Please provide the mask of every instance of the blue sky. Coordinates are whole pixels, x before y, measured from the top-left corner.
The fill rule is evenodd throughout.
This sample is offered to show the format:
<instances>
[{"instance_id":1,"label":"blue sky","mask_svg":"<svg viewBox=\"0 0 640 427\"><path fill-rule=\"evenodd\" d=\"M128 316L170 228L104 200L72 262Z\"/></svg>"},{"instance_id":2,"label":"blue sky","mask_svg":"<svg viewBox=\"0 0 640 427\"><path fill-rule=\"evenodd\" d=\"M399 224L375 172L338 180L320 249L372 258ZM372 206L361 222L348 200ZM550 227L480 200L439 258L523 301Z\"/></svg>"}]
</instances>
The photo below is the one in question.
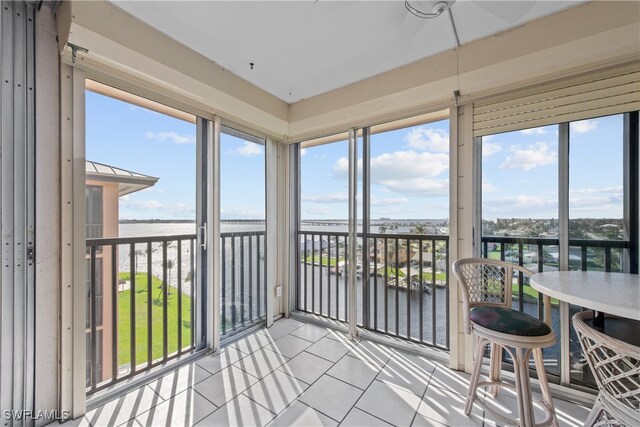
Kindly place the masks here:
<instances>
[{"instance_id":1,"label":"blue sky","mask_svg":"<svg viewBox=\"0 0 640 427\"><path fill-rule=\"evenodd\" d=\"M196 125L87 91L86 97L87 159L161 178L155 186L120 198L120 218L125 219L195 219L195 126ZM449 121L444 121L371 135L371 218L448 219ZM483 217L487 219L516 217L525 218L557 218L557 125L484 137L483 142ZM622 115L573 123L571 127L570 217L622 218ZM265 157L264 146L224 134L221 138L221 188L222 218L265 219ZM348 149L346 141L302 149L301 203L302 219L347 219Z\"/></svg>"},{"instance_id":2,"label":"blue sky","mask_svg":"<svg viewBox=\"0 0 640 427\"><path fill-rule=\"evenodd\" d=\"M371 135L371 218L416 219L439 219L448 218L448 181L449 121L445 120L439 122ZM302 149L301 203L302 219L347 219L348 210L348 148L346 140L335 143ZM359 143L359 158L363 147ZM360 169L362 164L361 157L359 161Z\"/></svg>"},{"instance_id":3,"label":"blue sky","mask_svg":"<svg viewBox=\"0 0 640 427\"><path fill-rule=\"evenodd\" d=\"M120 219L195 219L195 193L196 125L88 91L86 95L86 159L161 178L155 186L120 198ZM223 218L264 218L264 147L223 133L221 137L221 198Z\"/></svg>"},{"instance_id":4,"label":"blue sky","mask_svg":"<svg viewBox=\"0 0 640 427\"><path fill-rule=\"evenodd\" d=\"M505 218L558 218L558 125L550 126L483 137L483 219ZM622 218L622 115L575 122L570 125L570 218Z\"/></svg>"}]
</instances>

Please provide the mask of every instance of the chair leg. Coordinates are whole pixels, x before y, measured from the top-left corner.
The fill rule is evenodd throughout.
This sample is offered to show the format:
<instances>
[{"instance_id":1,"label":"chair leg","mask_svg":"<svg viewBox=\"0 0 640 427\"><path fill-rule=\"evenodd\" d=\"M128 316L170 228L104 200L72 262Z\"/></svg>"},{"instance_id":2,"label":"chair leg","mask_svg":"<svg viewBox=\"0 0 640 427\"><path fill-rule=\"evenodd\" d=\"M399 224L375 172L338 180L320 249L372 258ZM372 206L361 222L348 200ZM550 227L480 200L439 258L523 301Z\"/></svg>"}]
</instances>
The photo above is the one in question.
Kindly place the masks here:
<instances>
[{"instance_id":1,"label":"chair leg","mask_svg":"<svg viewBox=\"0 0 640 427\"><path fill-rule=\"evenodd\" d=\"M558 427L558 423L552 398L550 389L545 370L544 365L543 353L541 348L535 348L533 352L534 361L542 394L544 404L548 407L552 415L552 427Z\"/></svg>"},{"instance_id":2,"label":"chair leg","mask_svg":"<svg viewBox=\"0 0 640 427\"><path fill-rule=\"evenodd\" d=\"M479 338L476 344L477 345L472 374L467 395L467 398L464 411L465 415L469 416L471 412L473 406L473 402L476 396L476 390L480 375L482 366L482 360L483 356L484 348L486 344L487 340L483 338Z\"/></svg>"},{"instance_id":3,"label":"chair leg","mask_svg":"<svg viewBox=\"0 0 640 427\"><path fill-rule=\"evenodd\" d=\"M494 343L491 348L490 371L490 375L489 379L492 381L501 381L502 348L500 345ZM497 397L499 393L500 387L496 385L497 386L491 386L489 391L493 397Z\"/></svg>"},{"instance_id":4,"label":"chair leg","mask_svg":"<svg viewBox=\"0 0 640 427\"><path fill-rule=\"evenodd\" d=\"M519 426L526 427L531 427L535 426L535 422L531 398L530 383L528 368L528 360L531 352L527 349L519 348L515 348L513 356L515 374L516 388L517 393Z\"/></svg>"},{"instance_id":5,"label":"chair leg","mask_svg":"<svg viewBox=\"0 0 640 427\"><path fill-rule=\"evenodd\" d=\"M598 422L604 410L606 410L602 404L601 400L600 400L599 395L595 402L593 407L584 423L584 427L592 427L601 423Z\"/></svg>"}]
</instances>

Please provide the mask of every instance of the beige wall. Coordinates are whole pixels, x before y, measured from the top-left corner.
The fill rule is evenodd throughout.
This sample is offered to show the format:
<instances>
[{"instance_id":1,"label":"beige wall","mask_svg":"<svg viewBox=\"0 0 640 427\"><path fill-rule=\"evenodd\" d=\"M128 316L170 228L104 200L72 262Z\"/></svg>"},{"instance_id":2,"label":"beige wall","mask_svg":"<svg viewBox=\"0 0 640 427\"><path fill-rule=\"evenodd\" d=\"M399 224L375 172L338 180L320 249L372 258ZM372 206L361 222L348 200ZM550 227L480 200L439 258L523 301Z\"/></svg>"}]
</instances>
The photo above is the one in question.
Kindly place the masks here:
<instances>
[{"instance_id":1,"label":"beige wall","mask_svg":"<svg viewBox=\"0 0 640 427\"><path fill-rule=\"evenodd\" d=\"M112 375L112 366L111 359L113 330L111 326L112 322L111 308L113 299L111 266L114 261L111 252L110 247L104 247L102 253L96 254L97 257L102 259L102 267L103 301L102 306L103 320L102 325L97 328L102 331L103 337L103 349L102 353L103 361L102 379L109 379ZM86 185L102 186L103 190L103 237L108 238L115 238L119 236L118 188L118 184L109 182L91 180L87 180Z\"/></svg>"}]
</instances>

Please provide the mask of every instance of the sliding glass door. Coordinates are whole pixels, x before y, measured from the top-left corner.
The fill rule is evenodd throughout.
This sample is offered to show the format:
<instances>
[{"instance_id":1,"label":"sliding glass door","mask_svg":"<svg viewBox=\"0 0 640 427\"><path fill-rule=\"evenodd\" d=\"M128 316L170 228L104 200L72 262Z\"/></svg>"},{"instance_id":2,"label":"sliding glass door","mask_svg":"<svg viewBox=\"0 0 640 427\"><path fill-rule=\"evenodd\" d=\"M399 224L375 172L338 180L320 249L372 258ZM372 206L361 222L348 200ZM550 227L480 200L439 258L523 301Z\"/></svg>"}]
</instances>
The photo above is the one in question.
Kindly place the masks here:
<instances>
[{"instance_id":1,"label":"sliding glass door","mask_svg":"<svg viewBox=\"0 0 640 427\"><path fill-rule=\"evenodd\" d=\"M297 244L296 310L344 322L354 322L365 329L441 348L448 348L448 210L449 120L434 120L432 115L430 119L420 117L352 131L351 151L347 133L304 142L299 147L298 199L300 211ZM355 215L349 213L349 202L356 206ZM447 117L449 112L442 112L437 118ZM355 277L355 285L349 283L349 277ZM352 294L356 304L349 304ZM355 233L355 239L350 242L349 236Z\"/></svg>"}]
</instances>

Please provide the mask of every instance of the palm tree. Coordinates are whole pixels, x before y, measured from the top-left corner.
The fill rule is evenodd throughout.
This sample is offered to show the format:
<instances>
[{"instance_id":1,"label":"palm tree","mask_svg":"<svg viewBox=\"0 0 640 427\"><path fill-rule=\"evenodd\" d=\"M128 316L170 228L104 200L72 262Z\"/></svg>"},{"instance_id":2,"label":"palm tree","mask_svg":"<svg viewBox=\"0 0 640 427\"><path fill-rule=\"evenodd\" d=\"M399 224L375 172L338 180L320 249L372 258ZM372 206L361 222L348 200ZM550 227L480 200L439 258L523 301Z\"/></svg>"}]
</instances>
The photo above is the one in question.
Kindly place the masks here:
<instances>
[{"instance_id":1,"label":"palm tree","mask_svg":"<svg viewBox=\"0 0 640 427\"><path fill-rule=\"evenodd\" d=\"M169 285L171 281L172 270L174 266L174 261L169 259L169 260L166 261L166 267L168 270L168 277L167 284L165 284L169 287L167 289L169 295L170 293L170 287Z\"/></svg>"},{"instance_id":2,"label":"palm tree","mask_svg":"<svg viewBox=\"0 0 640 427\"><path fill-rule=\"evenodd\" d=\"M138 257L143 255L147 252L146 251L145 249L144 251L139 249L135 251L135 262L136 272L139 271L138 258Z\"/></svg>"},{"instance_id":3,"label":"palm tree","mask_svg":"<svg viewBox=\"0 0 640 427\"><path fill-rule=\"evenodd\" d=\"M167 295L170 295L170 288L169 284L171 279L171 272L174 265L174 261L169 259L165 261L164 266L168 271L168 275L167 282L163 282L160 287L160 292L157 298L158 300L160 296L166 286L167 291Z\"/></svg>"},{"instance_id":4,"label":"palm tree","mask_svg":"<svg viewBox=\"0 0 640 427\"><path fill-rule=\"evenodd\" d=\"M412 233L417 234L427 234L427 228L425 224L416 224L412 229Z\"/></svg>"}]
</instances>

